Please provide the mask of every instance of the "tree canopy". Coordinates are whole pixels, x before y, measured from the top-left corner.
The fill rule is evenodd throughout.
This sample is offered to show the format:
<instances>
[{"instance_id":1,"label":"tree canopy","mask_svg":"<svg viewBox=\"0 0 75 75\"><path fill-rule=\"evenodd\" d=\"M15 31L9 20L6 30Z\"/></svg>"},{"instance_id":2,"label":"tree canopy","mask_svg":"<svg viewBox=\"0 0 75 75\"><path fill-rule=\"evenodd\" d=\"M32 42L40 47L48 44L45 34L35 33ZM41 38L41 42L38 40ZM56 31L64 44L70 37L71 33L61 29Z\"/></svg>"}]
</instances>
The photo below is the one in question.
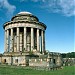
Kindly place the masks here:
<instances>
[{"instance_id":1,"label":"tree canopy","mask_svg":"<svg viewBox=\"0 0 75 75\"><path fill-rule=\"evenodd\" d=\"M61 54L63 58L75 58L75 52L70 52L72 53L63 53Z\"/></svg>"}]
</instances>

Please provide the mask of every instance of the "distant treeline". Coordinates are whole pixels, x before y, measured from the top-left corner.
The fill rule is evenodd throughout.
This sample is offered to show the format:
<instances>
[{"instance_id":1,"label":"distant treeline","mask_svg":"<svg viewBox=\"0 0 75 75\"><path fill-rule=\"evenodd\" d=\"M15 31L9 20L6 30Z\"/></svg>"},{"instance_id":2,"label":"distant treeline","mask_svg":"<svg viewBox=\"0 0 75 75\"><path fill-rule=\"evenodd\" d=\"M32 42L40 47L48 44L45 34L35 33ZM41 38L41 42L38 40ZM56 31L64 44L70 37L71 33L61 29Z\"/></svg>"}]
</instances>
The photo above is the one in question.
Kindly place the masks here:
<instances>
[{"instance_id":1,"label":"distant treeline","mask_svg":"<svg viewBox=\"0 0 75 75\"><path fill-rule=\"evenodd\" d=\"M63 53L61 54L63 58L75 58L75 52L70 52L72 53Z\"/></svg>"}]
</instances>

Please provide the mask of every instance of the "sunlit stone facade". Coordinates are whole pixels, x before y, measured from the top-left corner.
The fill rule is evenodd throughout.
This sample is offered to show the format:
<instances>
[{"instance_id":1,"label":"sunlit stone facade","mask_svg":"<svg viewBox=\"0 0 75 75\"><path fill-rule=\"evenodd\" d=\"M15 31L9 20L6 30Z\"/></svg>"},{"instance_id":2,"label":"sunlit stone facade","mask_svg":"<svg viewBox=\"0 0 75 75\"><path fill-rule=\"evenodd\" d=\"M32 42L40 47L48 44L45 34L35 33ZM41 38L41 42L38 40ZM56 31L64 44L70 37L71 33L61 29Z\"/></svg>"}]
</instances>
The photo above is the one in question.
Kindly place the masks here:
<instances>
[{"instance_id":1,"label":"sunlit stone facade","mask_svg":"<svg viewBox=\"0 0 75 75\"><path fill-rule=\"evenodd\" d=\"M0 64L16 65L19 66L19 65L26 66L37 66L34 68L38 67L42 67L43 69L43 66L46 70L46 68L49 69L54 68L61 67L62 63L62 61L61 54L59 53L52 53L45 50L45 35L46 25L43 23L38 21L40 20L35 16L29 12L21 12L16 15L17 16L12 17L11 21L5 23L3 27L5 31L5 50L3 54L0 54Z\"/></svg>"},{"instance_id":2,"label":"sunlit stone facade","mask_svg":"<svg viewBox=\"0 0 75 75\"><path fill-rule=\"evenodd\" d=\"M36 50L37 51L43 53L45 52L45 35L46 25L43 23L38 21L40 20L35 16L29 12L21 12L16 15L17 16L12 17L11 21L7 22L4 24L5 36L5 52L23 52Z\"/></svg>"}]
</instances>

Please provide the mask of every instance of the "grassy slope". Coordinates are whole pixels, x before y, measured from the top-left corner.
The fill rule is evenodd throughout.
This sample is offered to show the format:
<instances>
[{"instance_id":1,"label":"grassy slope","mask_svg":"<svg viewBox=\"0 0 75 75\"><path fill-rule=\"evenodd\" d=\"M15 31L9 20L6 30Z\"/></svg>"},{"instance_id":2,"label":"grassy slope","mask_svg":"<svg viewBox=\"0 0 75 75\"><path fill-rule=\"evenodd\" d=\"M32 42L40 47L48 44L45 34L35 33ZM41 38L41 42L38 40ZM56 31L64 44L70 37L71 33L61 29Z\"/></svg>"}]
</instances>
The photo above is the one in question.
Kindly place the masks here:
<instances>
[{"instance_id":1,"label":"grassy slope","mask_svg":"<svg viewBox=\"0 0 75 75\"><path fill-rule=\"evenodd\" d=\"M75 70L74 66L66 67L63 68L63 69L51 71L47 71L35 70L27 69L23 67L24 68L20 67L13 67L9 66L3 67L5 66L0 66L0 75L75 75Z\"/></svg>"}]
</instances>

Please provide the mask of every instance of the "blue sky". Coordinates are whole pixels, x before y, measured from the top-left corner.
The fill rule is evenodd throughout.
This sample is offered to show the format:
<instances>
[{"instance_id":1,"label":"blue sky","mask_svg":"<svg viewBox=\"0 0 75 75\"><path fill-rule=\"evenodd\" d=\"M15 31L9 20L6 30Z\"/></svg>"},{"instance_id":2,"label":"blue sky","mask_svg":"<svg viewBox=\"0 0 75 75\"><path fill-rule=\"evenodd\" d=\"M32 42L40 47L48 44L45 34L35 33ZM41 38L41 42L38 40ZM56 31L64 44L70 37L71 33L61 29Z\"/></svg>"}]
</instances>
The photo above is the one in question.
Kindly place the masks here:
<instances>
[{"instance_id":1,"label":"blue sky","mask_svg":"<svg viewBox=\"0 0 75 75\"><path fill-rule=\"evenodd\" d=\"M12 16L13 16L22 11L26 11L30 12L35 15L39 18L40 22L43 22L47 27L46 32L45 36L46 34L46 50L49 50L51 52L58 52L62 53L69 52L73 52L75 51L75 47L74 43L75 43L74 37L75 33L74 33L75 31L74 30L75 26L74 28L75 23L74 25L75 9L75 0L0 0L0 53L3 53L4 51L4 33L3 24L6 22L11 20Z\"/></svg>"}]
</instances>

